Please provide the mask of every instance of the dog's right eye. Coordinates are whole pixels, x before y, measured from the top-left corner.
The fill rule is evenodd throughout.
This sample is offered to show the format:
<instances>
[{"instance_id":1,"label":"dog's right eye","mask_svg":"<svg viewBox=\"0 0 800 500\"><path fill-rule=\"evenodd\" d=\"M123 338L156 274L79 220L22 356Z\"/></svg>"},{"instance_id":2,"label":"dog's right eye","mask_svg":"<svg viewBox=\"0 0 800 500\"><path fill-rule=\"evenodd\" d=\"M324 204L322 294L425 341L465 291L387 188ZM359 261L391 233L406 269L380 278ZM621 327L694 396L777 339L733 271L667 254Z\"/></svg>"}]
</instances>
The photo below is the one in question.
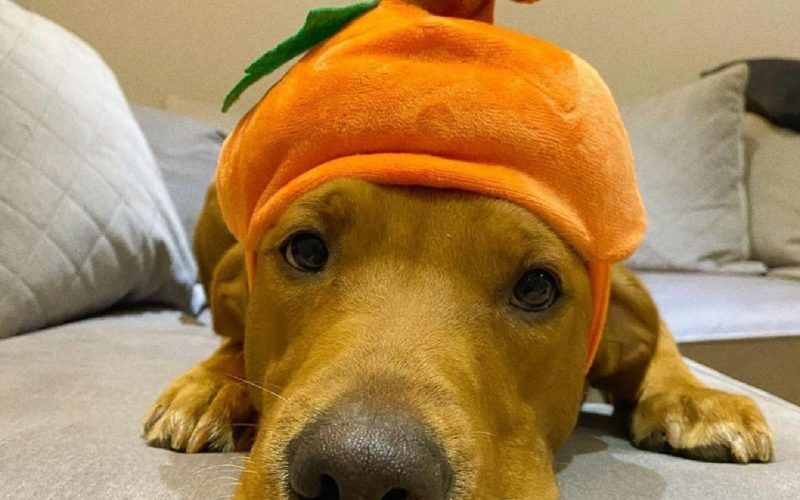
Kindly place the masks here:
<instances>
[{"instance_id":1,"label":"dog's right eye","mask_svg":"<svg viewBox=\"0 0 800 500\"><path fill-rule=\"evenodd\" d=\"M558 299L560 295L560 286L558 278L550 271L546 269L535 269L527 271L516 283L511 300L511 304L526 311L537 312L543 311L551 307Z\"/></svg>"},{"instance_id":2,"label":"dog's right eye","mask_svg":"<svg viewBox=\"0 0 800 500\"><path fill-rule=\"evenodd\" d=\"M287 242L282 246L282 252L284 257L288 264L297 269L304 272L318 272L323 270L328 259L328 250L324 242L321 237L313 233L303 232L291 236Z\"/></svg>"}]
</instances>

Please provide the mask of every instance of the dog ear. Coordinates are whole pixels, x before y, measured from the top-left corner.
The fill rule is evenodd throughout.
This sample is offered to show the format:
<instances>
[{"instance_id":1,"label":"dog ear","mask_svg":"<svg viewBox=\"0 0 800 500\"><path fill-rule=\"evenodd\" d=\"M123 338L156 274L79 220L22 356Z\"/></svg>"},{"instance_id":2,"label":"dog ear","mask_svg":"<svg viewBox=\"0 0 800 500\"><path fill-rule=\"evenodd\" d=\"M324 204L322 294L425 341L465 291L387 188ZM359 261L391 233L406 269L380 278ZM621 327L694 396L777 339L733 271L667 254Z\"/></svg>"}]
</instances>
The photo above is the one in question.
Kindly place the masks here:
<instances>
[{"instance_id":1,"label":"dog ear","mask_svg":"<svg viewBox=\"0 0 800 500\"><path fill-rule=\"evenodd\" d=\"M611 294L607 319L598 351L588 376L591 385L601 390L610 391L632 401L636 399L640 384L655 350L661 320L656 306L647 290L631 270L626 269L621 263L612 267Z\"/></svg>"},{"instance_id":2,"label":"dog ear","mask_svg":"<svg viewBox=\"0 0 800 500\"><path fill-rule=\"evenodd\" d=\"M408 3L416 5L435 15L471 19L493 23L494 7L495 0L404 0ZM520 3L533 3L539 0L513 0Z\"/></svg>"},{"instance_id":3,"label":"dog ear","mask_svg":"<svg viewBox=\"0 0 800 500\"><path fill-rule=\"evenodd\" d=\"M243 339L244 334L246 313L249 296L246 270L244 264L244 245L238 244L229 249L219 262L216 268L210 285L207 289L210 308L212 312L213 330L221 336L238 340Z\"/></svg>"},{"instance_id":4,"label":"dog ear","mask_svg":"<svg viewBox=\"0 0 800 500\"><path fill-rule=\"evenodd\" d=\"M197 261L200 280L206 292L210 293L212 281L216 267L227 251L238 242L228 229L223 220L217 197L216 185L212 182L207 191L203 207L199 215L194 229L193 240L193 250Z\"/></svg>"},{"instance_id":5,"label":"dog ear","mask_svg":"<svg viewBox=\"0 0 800 500\"><path fill-rule=\"evenodd\" d=\"M193 244L201 281L206 292L210 308L212 312L213 328L215 332L225 337L236 339L243 339L245 314L248 300L247 278L244 263L244 248L229 231L223 220L217 197L216 186L212 183L207 192L206 198L195 228Z\"/></svg>"}]
</instances>

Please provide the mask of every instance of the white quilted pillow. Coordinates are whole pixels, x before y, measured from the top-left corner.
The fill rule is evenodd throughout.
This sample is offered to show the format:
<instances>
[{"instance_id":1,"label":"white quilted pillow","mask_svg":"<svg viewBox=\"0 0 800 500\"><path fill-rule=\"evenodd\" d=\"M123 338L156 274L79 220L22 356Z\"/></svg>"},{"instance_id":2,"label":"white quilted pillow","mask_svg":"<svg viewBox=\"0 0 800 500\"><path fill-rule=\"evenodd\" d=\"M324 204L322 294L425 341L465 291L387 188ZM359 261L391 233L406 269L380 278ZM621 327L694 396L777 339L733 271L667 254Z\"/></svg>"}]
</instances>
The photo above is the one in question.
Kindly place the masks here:
<instances>
[{"instance_id":1,"label":"white quilted pillow","mask_svg":"<svg viewBox=\"0 0 800 500\"><path fill-rule=\"evenodd\" d=\"M0 0L0 338L66 321L119 303L154 302L189 309L196 270L185 236L152 155L112 72L92 49L70 32L6 0Z\"/></svg>"}]
</instances>

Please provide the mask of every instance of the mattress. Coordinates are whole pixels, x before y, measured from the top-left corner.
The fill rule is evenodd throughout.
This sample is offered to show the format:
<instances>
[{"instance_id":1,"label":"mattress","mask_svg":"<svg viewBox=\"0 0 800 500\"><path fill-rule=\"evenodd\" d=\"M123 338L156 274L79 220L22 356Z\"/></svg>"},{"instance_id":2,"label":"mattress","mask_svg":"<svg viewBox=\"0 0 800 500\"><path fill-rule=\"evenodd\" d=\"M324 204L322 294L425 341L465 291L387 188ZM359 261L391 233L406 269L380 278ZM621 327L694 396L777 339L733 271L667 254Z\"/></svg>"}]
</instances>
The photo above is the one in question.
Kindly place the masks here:
<instances>
[{"instance_id":1,"label":"mattress","mask_svg":"<svg viewBox=\"0 0 800 500\"><path fill-rule=\"evenodd\" d=\"M650 291L666 322L679 342L699 342L772 337L800 336L800 280L793 280L761 276L730 275L699 273L662 273L640 272L639 276Z\"/></svg>"},{"instance_id":2,"label":"mattress","mask_svg":"<svg viewBox=\"0 0 800 500\"><path fill-rule=\"evenodd\" d=\"M223 498L232 490L243 454L182 454L147 447L141 437L140 420L151 402L175 376L210 353L218 342L208 327L182 323L179 313L167 311L139 311L107 315L0 341L0 498L19 499L117 499ZM800 487L800 408L692 362L694 373L711 386L752 396L763 410L775 433L777 462L763 465L708 464L634 449L615 428L607 405L586 404L576 432L557 455L557 477L565 499L665 498L744 499L748 498L795 499Z\"/></svg>"}]
</instances>

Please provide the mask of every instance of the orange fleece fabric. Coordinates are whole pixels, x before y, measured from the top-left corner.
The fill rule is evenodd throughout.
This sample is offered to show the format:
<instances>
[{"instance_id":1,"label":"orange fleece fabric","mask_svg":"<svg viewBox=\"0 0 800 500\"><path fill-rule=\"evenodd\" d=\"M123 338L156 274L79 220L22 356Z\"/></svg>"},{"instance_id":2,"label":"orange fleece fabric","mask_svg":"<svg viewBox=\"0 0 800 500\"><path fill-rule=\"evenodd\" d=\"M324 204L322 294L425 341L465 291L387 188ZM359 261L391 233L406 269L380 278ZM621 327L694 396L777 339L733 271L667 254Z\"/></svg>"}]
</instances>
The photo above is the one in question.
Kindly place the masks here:
<instances>
[{"instance_id":1,"label":"orange fleece fabric","mask_svg":"<svg viewBox=\"0 0 800 500\"><path fill-rule=\"evenodd\" d=\"M631 148L613 97L595 70L579 57L548 42L478 21L436 16L400 0L383 0L379 5L306 54L239 123L223 145L216 180L220 205L229 230L246 246L248 273L252 281L259 241L289 202L330 180L351 176L386 185L408 185L458 189L509 200L535 213L573 247L586 263L592 285L593 311L587 346L587 370L597 349L608 309L611 263L628 257L642 240L646 220L636 182Z\"/></svg>"}]
</instances>

